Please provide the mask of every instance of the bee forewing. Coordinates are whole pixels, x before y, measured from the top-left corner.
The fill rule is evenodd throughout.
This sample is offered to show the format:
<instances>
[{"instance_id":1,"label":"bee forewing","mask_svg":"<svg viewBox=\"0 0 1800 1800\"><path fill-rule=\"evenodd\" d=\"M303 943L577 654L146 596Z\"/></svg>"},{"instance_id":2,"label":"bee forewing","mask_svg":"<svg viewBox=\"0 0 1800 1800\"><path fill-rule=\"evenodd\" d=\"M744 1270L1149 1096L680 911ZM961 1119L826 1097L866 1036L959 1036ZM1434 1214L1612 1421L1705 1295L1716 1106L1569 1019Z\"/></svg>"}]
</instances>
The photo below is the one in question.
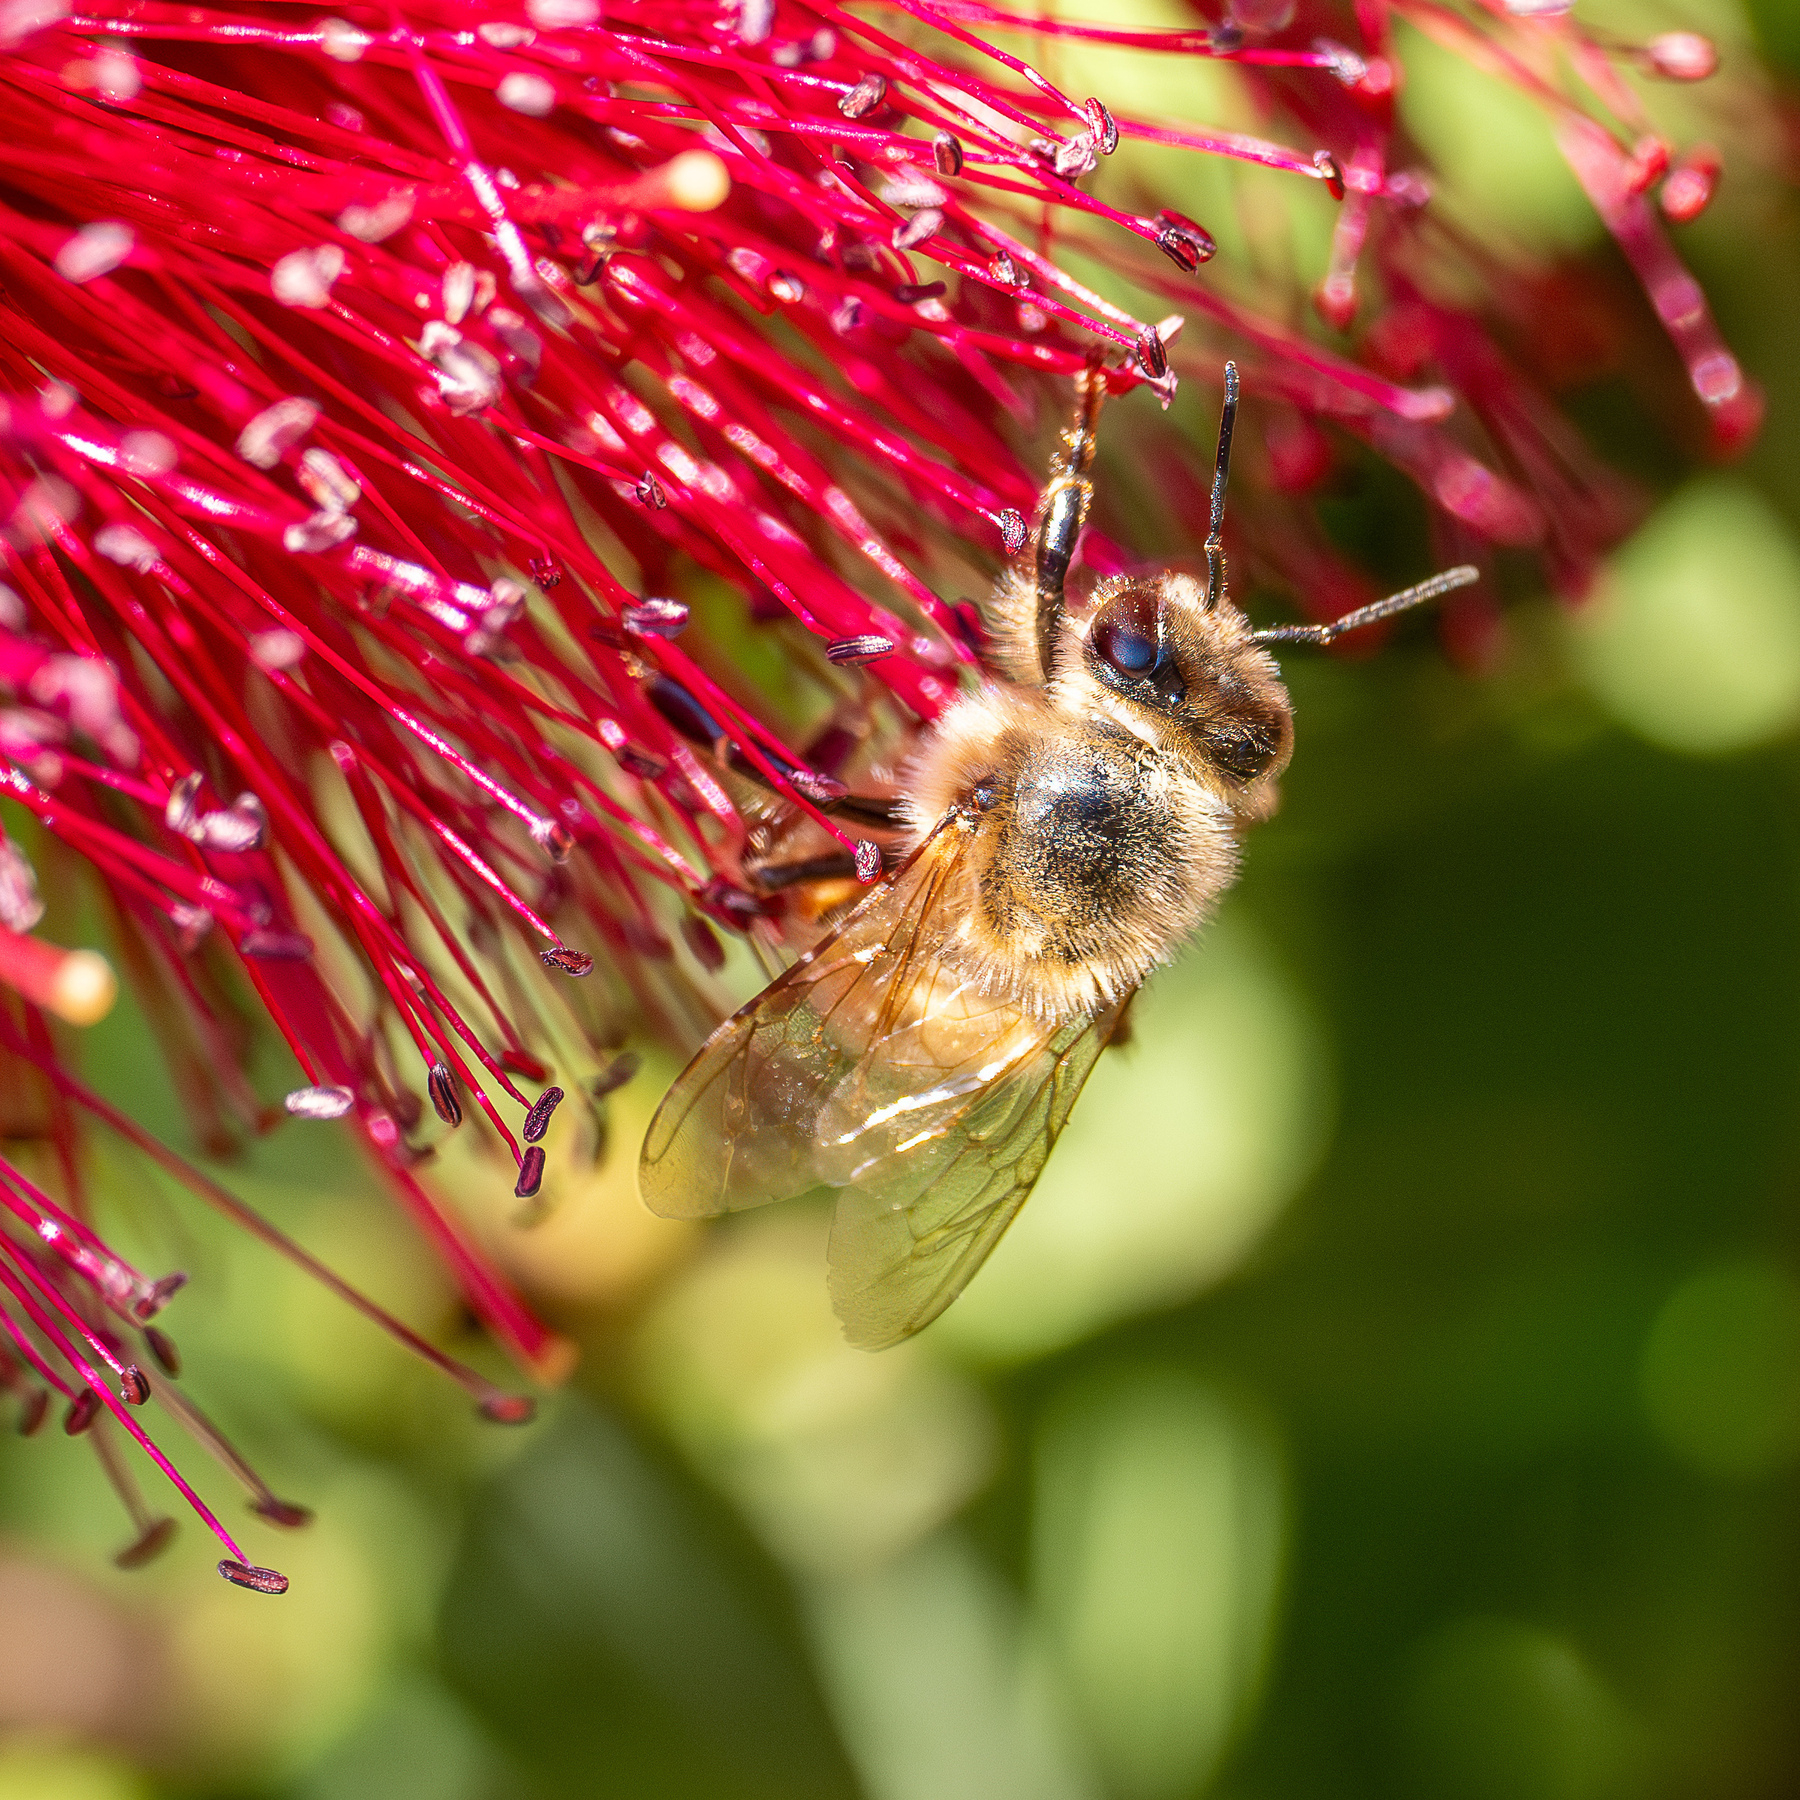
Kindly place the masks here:
<instances>
[{"instance_id":1,"label":"bee forewing","mask_svg":"<svg viewBox=\"0 0 1800 1800\"><path fill-rule=\"evenodd\" d=\"M1102 1015L1057 1026L1021 1020L1036 1035L1035 1042L1017 1042L1009 1065L930 1117L926 1132L859 1166L854 1183L838 1199L829 1243L833 1304L851 1342L866 1349L888 1348L937 1318L977 1272L1030 1193L1083 1085L1125 1004L1121 1001Z\"/></svg>"},{"instance_id":2,"label":"bee forewing","mask_svg":"<svg viewBox=\"0 0 1800 1800\"><path fill-rule=\"evenodd\" d=\"M829 937L712 1035L666 1096L651 1123L640 1161L640 1189L649 1208L662 1216L696 1218L747 1208L852 1179L855 1165L899 1142L909 1122L896 1111L885 1134L871 1115L945 1079L955 1080L994 1031L954 1020L956 1001L937 955L958 914L944 900L958 885L967 833L939 831ZM889 1043L900 1060L892 1071L880 1063ZM946 1013L941 1026L931 1022L933 1009Z\"/></svg>"},{"instance_id":3,"label":"bee forewing","mask_svg":"<svg viewBox=\"0 0 1800 1800\"><path fill-rule=\"evenodd\" d=\"M984 992L958 972L950 942L976 899L969 850L981 821L961 818L939 828L913 857L813 951L714 1033L656 1110L637 1172L646 1205L666 1218L700 1219L829 1186L842 1189L831 1234L832 1298L851 1342L876 1350L928 1325L961 1292L1025 1201L1121 1009L1061 1023L1040 1019Z\"/></svg>"}]
</instances>

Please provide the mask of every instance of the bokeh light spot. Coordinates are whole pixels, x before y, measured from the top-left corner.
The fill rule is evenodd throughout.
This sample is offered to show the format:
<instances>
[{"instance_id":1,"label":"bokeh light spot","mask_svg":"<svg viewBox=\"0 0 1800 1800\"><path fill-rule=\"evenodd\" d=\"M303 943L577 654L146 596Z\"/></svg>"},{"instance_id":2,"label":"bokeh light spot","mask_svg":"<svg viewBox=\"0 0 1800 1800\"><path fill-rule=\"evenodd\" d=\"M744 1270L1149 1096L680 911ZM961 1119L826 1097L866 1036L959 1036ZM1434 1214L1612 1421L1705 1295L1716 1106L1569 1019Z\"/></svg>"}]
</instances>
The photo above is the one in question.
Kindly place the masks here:
<instances>
[{"instance_id":1,"label":"bokeh light spot","mask_svg":"<svg viewBox=\"0 0 1800 1800\"><path fill-rule=\"evenodd\" d=\"M1555 1634L1515 1621L1474 1618L1452 1624L1427 1641L1417 1655L1403 1710L1416 1791L1438 1800L1602 1800L1603 1796L1640 1791L1628 1777L1639 1755L1638 1731L1610 1689L1571 1643Z\"/></svg>"},{"instance_id":2,"label":"bokeh light spot","mask_svg":"<svg viewBox=\"0 0 1800 1800\"><path fill-rule=\"evenodd\" d=\"M932 1332L946 1343L986 1356L1024 1357L1069 1343L1119 1318L1179 1301L1238 1266L1310 1170L1327 1131L1325 1051L1298 997L1249 923L1229 909L1175 966L1154 976L1132 1009L1130 1044L1103 1056L1029 1203L969 1290Z\"/></svg>"},{"instance_id":3,"label":"bokeh light spot","mask_svg":"<svg viewBox=\"0 0 1800 1800\"><path fill-rule=\"evenodd\" d=\"M1784 734L1800 719L1800 551L1784 521L1751 486L1733 477L1707 476L1686 485L1617 553L1592 600L1575 615L1567 632L1575 665L1612 716L1645 738L1672 749L1701 754L1742 750Z\"/></svg>"},{"instance_id":4,"label":"bokeh light spot","mask_svg":"<svg viewBox=\"0 0 1800 1800\"><path fill-rule=\"evenodd\" d=\"M1661 1441L1678 1457L1709 1474L1747 1478L1793 1464L1800 1456L1800 1284L1774 1264L1749 1261L1703 1271L1679 1287L1662 1309L1646 1341L1640 1369L1640 1392L1646 1412Z\"/></svg>"},{"instance_id":5,"label":"bokeh light spot","mask_svg":"<svg viewBox=\"0 0 1800 1800\"><path fill-rule=\"evenodd\" d=\"M1192 1793L1218 1762L1259 1689L1272 1641L1287 1508L1282 1458L1269 1423L1182 1371L1145 1368L1111 1371L1078 1384L1051 1409L1038 1441L1032 1550L1036 1593L1056 1659L1112 1791L1133 1800L1157 1800Z\"/></svg>"},{"instance_id":6,"label":"bokeh light spot","mask_svg":"<svg viewBox=\"0 0 1800 1800\"><path fill-rule=\"evenodd\" d=\"M843 1573L884 1563L942 1523L983 1483L993 1463L993 1425L979 1390L915 1342L874 1356L849 1346L831 1312L824 1281L824 1215L799 1208L744 1220L725 1232L657 1298L636 1346L642 1396L695 1461L736 1498L771 1551L790 1565L810 1572Z\"/></svg>"},{"instance_id":7,"label":"bokeh light spot","mask_svg":"<svg viewBox=\"0 0 1800 1800\"><path fill-rule=\"evenodd\" d=\"M1601 228L1592 207L1556 145L1546 114L1520 91L1488 79L1470 62L1403 21L1396 29L1396 47L1407 75L1399 108L1408 130L1428 152L1440 177L1436 204L1535 246L1573 247L1597 237Z\"/></svg>"},{"instance_id":8,"label":"bokeh light spot","mask_svg":"<svg viewBox=\"0 0 1800 1800\"><path fill-rule=\"evenodd\" d=\"M10 1800L147 1800L149 1789L145 1778L122 1763L95 1752L21 1743L0 1749L0 1792Z\"/></svg>"}]
</instances>

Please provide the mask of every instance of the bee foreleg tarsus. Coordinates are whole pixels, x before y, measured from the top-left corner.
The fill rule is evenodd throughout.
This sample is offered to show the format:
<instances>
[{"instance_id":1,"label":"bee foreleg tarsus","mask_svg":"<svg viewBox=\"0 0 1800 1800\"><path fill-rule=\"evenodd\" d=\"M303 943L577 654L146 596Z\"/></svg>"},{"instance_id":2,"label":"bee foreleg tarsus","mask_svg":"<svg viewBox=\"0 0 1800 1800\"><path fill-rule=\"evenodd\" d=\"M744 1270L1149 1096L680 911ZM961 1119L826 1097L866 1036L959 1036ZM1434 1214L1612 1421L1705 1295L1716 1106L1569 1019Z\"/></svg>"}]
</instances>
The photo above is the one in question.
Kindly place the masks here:
<instances>
[{"instance_id":1,"label":"bee foreleg tarsus","mask_svg":"<svg viewBox=\"0 0 1800 1800\"><path fill-rule=\"evenodd\" d=\"M1065 609L1065 582L1093 497L1093 484L1089 476L1097 445L1096 422L1106 392L1104 368L1096 354L1077 378L1077 404L1074 419L1052 461L1050 478L1038 502L1033 552L1036 601L1036 638L1041 676L1047 682L1052 672L1052 657Z\"/></svg>"},{"instance_id":2,"label":"bee foreleg tarsus","mask_svg":"<svg viewBox=\"0 0 1800 1800\"><path fill-rule=\"evenodd\" d=\"M1070 475L1058 477L1045 491L1040 505L1035 547L1036 635L1039 664L1044 681L1052 674L1052 658L1065 610L1065 584L1072 557L1092 501L1092 483L1084 476Z\"/></svg>"}]
</instances>

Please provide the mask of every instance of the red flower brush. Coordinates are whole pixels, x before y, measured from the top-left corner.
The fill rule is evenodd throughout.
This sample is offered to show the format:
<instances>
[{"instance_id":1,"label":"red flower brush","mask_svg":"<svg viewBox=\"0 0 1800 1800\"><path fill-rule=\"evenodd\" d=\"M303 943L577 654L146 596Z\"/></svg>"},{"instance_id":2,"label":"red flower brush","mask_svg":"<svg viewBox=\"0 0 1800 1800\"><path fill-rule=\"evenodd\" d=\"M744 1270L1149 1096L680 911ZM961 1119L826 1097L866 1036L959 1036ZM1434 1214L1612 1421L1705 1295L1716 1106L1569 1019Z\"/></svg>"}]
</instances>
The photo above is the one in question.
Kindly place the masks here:
<instances>
[{"instance_id":1,"label":"red flower brush","mask_svg":"<svg viewBox=\"0 0 1800 1800\"><path fill-rule=\"evenodd\" d=\"M696 978L722 961L718 938L776 907L742 880L747 826L724 770L745 770L842 844L848 719L880 714L894 743L944 709L975 662L976 629L950 596L1019 545L1039 458L1018 427L1100 349L1113 392L1215 377L1228 350L1267 417L1269 477L1242 508L1243 557L1332 618L1372 591L1309 517L1335 427L1419 484L1456 559L1527 548L1573 593L1632 516L1620 489L1502 342L1519 281L1497 253L1440 226L1396 130L1389 8L1313 1L1165 33L1026 17L999 5L902 0L885 14L786 0L584 0L366 7L299 20L289 7L137 4L77 17L59 0L9 0L0 7L0 819L0 1116L10 1137L41 1140L50 1188L0 1160L0 1373L33 1428L59 1393L139 1524L129 1563L164 1541L109 1433L135 1438L222 1540L228 1579L275 1592L137 1424L153 1394L247 1486L262 1517L297 1524L176 1386L174 1348L151 1321L181 1279L149 1280L107 1249L77 1174L83 1133L115 1133L467 1386L490 1418L522 1419L530 1407L438 1353L82 1083L67 1034L111 998L107 965L44 942L28 848L53 836L97 877L127 977L171 1050L204 1142L272 1124L224 1023L233 990L252 993L305 1074L287 1114L347 1118L484 1323L524 1370L554 1380L571 1359L419 1178L427 1105L446 1129L477 1111L536 1194L550 1101L547 1017L598 1051L633 1029L691 1041L710 1013ZM1711 73L1710 46L1686 32L1624 46L1549 12L1402 2L1392 10L1538 102L1671 337L1718 445L1745 442L1759 406L1656 218L1689 219L1710 196L1717 158L1661 145L1619 66L1686 81ZM1291 304L1230 269L1181 192L1132 196L1096 172L1131 142L1243 162L1328 190L1340 209L1315 307L1354 347L1305 333ZM1039 45L1230 62L1268 121L1265 138L1149 117L1130 93L1068 94L1010 49L1029 31ZM784 736L713 625L731 593L842 708L801 742ZM1204 524L1203 469L1170 457L1171 510ZM1121 554L1092 532L1082 554L1098 568Z\"/></svg>"}]
</instances>

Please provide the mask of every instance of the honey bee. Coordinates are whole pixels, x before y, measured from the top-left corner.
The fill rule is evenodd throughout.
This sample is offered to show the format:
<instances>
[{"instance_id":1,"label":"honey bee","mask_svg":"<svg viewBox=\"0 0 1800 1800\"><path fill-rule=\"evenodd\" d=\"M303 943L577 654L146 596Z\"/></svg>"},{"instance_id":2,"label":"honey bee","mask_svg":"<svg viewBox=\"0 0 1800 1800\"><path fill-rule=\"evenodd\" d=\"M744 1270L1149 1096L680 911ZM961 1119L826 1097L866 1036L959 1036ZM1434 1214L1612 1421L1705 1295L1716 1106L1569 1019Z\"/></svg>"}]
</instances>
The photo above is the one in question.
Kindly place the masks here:
<instances>
[{"instance_id":1,"label":"honey bee","mask_svg":"<svg viewBox=\"0 0 1800 1800\"><path fill-rule=\"evenodd\" d=\"M713 1217L826 1187L838 1190L829 1248L831 1297L850 1342L870 1350L897 1344L939 1316L979 1269L1029 1195L1084 1084L1139 985L1204 922L1234 878L1244 829L1270 816L1293 743L1292 710L1269 644L1322 644L1477 579L1466 565L1328 624L1256 630L1226 596L1221 526L1239 379L1228 362L1203 583L1184 572L1108 578L1072 609L1064 585L1093 494L1090 474L1105 372L1090 364L1022 552L1001 578L989 613L993 644L986 682L951 706L924 739L902 780L903 860L834 930L712 1035L662 1101L641 1150L640 1189L650 1210L671 1218Z\"/></svg>"}]
</instances>

